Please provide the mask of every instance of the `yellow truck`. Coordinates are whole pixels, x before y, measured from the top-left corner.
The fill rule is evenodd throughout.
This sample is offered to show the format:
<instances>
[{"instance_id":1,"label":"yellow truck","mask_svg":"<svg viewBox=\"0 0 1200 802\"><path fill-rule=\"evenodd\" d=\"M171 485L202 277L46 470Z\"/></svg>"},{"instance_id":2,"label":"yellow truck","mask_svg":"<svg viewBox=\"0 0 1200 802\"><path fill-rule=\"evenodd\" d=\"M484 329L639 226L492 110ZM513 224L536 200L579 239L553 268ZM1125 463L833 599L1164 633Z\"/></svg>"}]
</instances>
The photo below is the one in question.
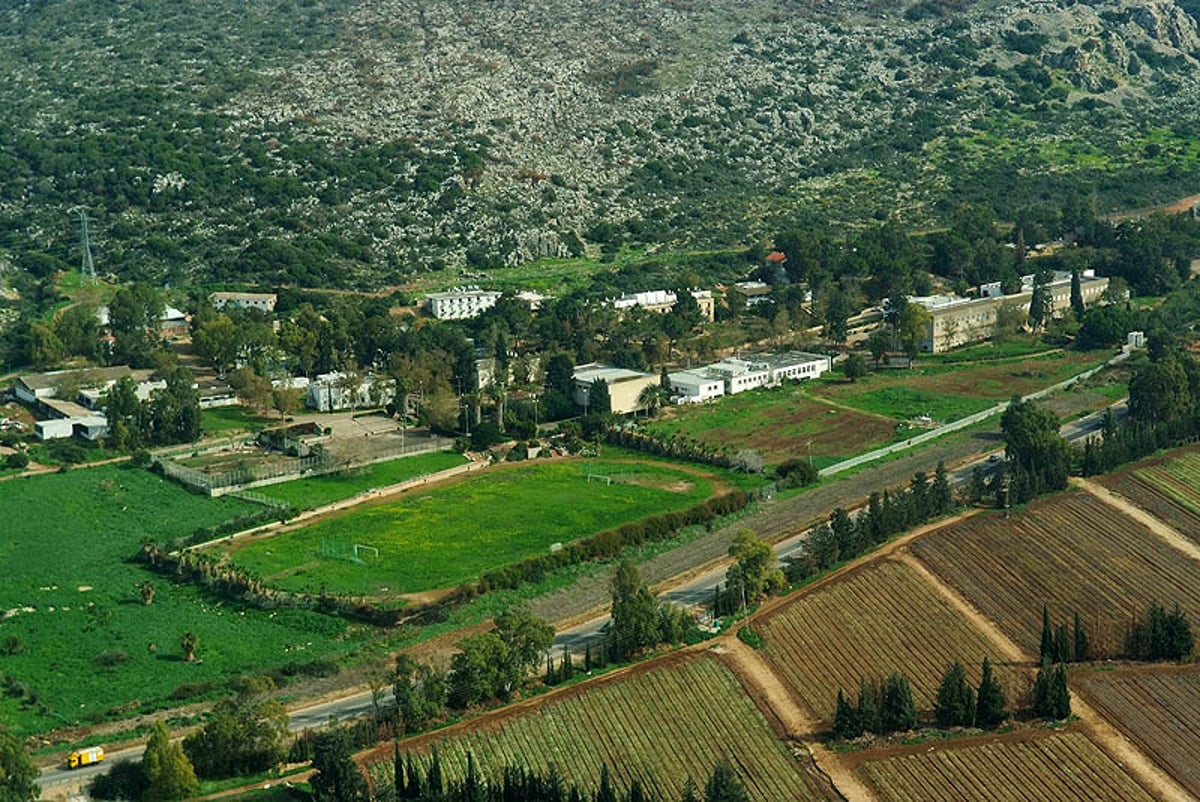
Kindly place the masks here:
<instances>
[{"instance_id":1,"label":"yellow truck","mask_svg":"<svg viewBox=\"0 0 1200 802\"><path fill-rule=\"evenodd\" d=\"M90 765L104 761L105 757L105 753L102 747L96 746L73 751L68 755L67 762L68 768L74 769Z\"/></svg>"}]
</instances>

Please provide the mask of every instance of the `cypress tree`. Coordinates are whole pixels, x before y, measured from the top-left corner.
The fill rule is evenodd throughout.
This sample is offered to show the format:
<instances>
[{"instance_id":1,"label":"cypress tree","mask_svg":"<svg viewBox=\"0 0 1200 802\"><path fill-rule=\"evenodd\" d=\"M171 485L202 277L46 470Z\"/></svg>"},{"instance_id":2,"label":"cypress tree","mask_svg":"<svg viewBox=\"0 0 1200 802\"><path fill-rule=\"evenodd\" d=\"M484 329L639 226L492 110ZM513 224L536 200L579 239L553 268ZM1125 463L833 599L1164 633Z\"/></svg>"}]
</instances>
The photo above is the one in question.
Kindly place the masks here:
<instances>
[{"instance_id":1,"label":"cypress tree","mask_svg":"<svg viewBox=\"0 0 1200 802\"><path fill-rule=\"evenodd\" d=\"M1073 656L1075 661L1080 662L1085 662L1091 659L1089 638L1078 611L1074 613L1074 619L1073 623L1074 627L1074 652Z\"/></svg>"},{"instance_id":2,"label":"cypress tree","mask_svg":"<svg viewBox=\"0 0 1200 802\"><path fill-rule=\"evenodd\" d=\"M1054 655L1054 644L1053 633L1051 627L1048 607L1044 602L1043 609L1041 639L1039 651L1039 659L1044 660L1052 660Z\"/></svg>"},{"instance_id":3,"label":"cypress tree","mask_svg":"<svg viewBox=\"0 0 1200 802\"><path fill-rule=\"evenodd\" d=\"M486 792L479 779L472 752L468 751L466 771L458 796L462 802L484 802L484 796Z\"/></svg>"},{"instance_id":4,"label":"cypress tree","mask_svg":"<svg viewBox=\"0 0 1200 802\"><path fill-rule=\"evenodd\" d=\"M1051 696L1053 707L1053 717L1060 720L1068 718L1071 714L1071 704L1065 667L1060 663L1054 669L1051 685Z\"/></svg>"},{"instance_id":5,"label":"cypress tree","mask_svg":"<svg viewBox=\"0 0 1200 802\"><path fill-rule=\"evenodd\" d=\"M860 732L865 731L875 733L881 733L881 691L879 682L873 678L865 677L860 680L857 711L857 728Z\"/></svg>"},{"instance_id":6,"label":"cypress tree","mask_svg":"<svg viewBox=\"0 0 1200 802\"><path fill-rule=\"evenodd\" d=\"M430 766L426 776L424 786L426 795L436 798L444 795L445 789L440 762L440 758L436 745L432 750L432 758Z\"/></svg>"},{"instance_id":7,"label":"cypress tree","mask_svg":"<svg viewBox=\"0 0 1200 802\"><path fill-rule=\"evenodd\" d=\"M1072 655L1072 640L1067 626L1065 623L1058 626L1055 631L1054 642L1054 655L1053 660L1057 663L1070 662Z\"/></svg>"},{"instance_id":8,"label":"cypress tree","mask_svg":"<svg viewBox=\"0 0 1200 802\"><path fill-rule=\"evenodd\" d=\"M1036 715L1043 718L1052 718L1052 706L1050 698L1050 676L1051 668L1048 660L1044 656L1036 676L1033 691L1033 708Z\"/></svg>"},{"instance_id":9,"label":"cypress tree","mask_svg":"<svg viewBox=\"0 0 1200 802\"><path fill-rule=\"evenodd\" d=\"M1079 269L1074 269L1071 274L1070 297L1070 305L1077 321L1082 321L1085 311L1085 307L1081 289L1081 281Z\"/></svg>"},{"instance_id":10,"label":"cypress tree","mask_svg":"<svg viewBox=\"0 0 1200 802\"><path fill-rule=\"evenodd\" d=\"M961 663L956 662L948 666L940 684L935 702L935 720L940 727L970 726L974 723L976 712L975 692L967 682L965 670Z\"/></svg>"},{"instance_id":11,"label":"cypress tree","mask_svg":"<svg viewBox=\"0 0 1200 802\"><path fill-rule=\"evenodd\" d=\"M595 802L617 802L617 796L615 791L612 786L610 774L606 764L602 764L599 787L595 798Z\"/></svg>"},{"instance_id":12,"label":"cypress tree","mask_svg":"<svg viewBox=\"0 0 1200 802\"><path fill-rule=\"evenodd\" d=\"M749 802L749 795L727 760L722 760L716 766L706 785L704 797L705 802Z\"/></svg>"},{"instance_id":13,"label":"cypress tree","mask_svg":"<svg viewBox=\"0 0 1200 802\"><path fill-rule=\"evenodd\" d=\"M862 729L857 712L846 699L843 690L839 687L836 702L834 725L834 735L839 738L848 739L856 737L862 734Z\"/></svg>"},{"instance_id":14,"label":"cypress tree","mask_svg":"<svg viewBox=\"0 0 1200 802\"><path fill-rule=\"evenodd\" d=\"M985 657L982 664L981 679L977 695L977 706L975 720L977 726L991 728L999 725L1007 718L1006 703L1004 692L995 677L989 659Z\"/></svg>"},{"instance_id":15,"label":"cypress tree","mask_svg":"<svg viewBox=\"0 0 1200 802\"><path fill-rule=\"evenodd\" d=\"M421 775L420 771L415 762L414 756L410 753L407 758L406 783L402 799L411 800L420 799L424 792Z\"/></svg>"},{"instance_id":16,"label":"cypress tree","mask_svg":"<svg viewBox=\"0 0 1200 802\"><path fill-rule=\"evenodd\" d=\"M931 510L933 514L939 516L947 514L953 507L954 503L953 494L944 461L939 459L935 472L934 480L931 489Z\"/></svg>"},{"instance_id":17,"label":"cypress tree","mask_svg":"<svg viewBox=\"0 0 1200 802\"><path fill-rule=\"evenodd\" d=\"M631 786L627 799L628 802L645 802L644 792L643 791L639 781L634 779Z\"/></svg>"},{"instance_id":18,"label":"cypress tree","mask_svg":"<svg viewBox=\"0 0 1200 802\"><path fill-rule=\"evenodd\" d=\"M699 802L697 789L694 781L690 775L686 781L681 795L680 802Z\"/></svg>"},{"instance_id":19,"label":"cypress tree","mask_svg":"<svg viewBox=\"0 0 1200 802\"><path fill-rule=\"evenodd\" d=\"M910 730L916 726L917 716L909 682L903 674L893 673L885 680L880 708L880 721L882 732L886 733Z\"/></svg>"}]
</instances>

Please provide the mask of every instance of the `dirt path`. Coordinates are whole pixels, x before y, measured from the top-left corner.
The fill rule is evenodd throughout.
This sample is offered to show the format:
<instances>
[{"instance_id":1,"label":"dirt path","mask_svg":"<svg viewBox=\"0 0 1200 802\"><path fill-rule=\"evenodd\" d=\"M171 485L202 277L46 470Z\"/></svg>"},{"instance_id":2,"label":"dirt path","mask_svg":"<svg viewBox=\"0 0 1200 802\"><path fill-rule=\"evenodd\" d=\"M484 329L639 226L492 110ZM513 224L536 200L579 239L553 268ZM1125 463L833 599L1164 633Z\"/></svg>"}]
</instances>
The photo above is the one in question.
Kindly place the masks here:
<instances>
[{"instance_id":1,"label":"dirt path","mask_svg":"<svg viewBox=\"0 0 1200 802\"><path fill-rule=\"evenodd\" d=\"M956 591L934 574L910 552L906 550L896 554L895 559L909 567L961 614L995 646L1006 661L1016 664L1031 662L1031 657L1022 652L1018 645L1010 639L989 619Z\"/></svg>"},{"instance_id":2,"label":"dirt path","mask_svg":"<svg viewBox=\"0 0 1200 802\"><path fill-rule=\"evenodd\" d=\"M1200 547L1172 527L1113 491L1092 481L1076 477L1071 479L1072 484L1086 491L1097 499L1147 527L1153 533L1173 548L1195 561L1200 562Z\"/></svg>"},{"instance_id":3,"label":"dirt path","mask_svg":"<svg viewBox=\"0 0 1200 802\"><path fill-rule=\"evenodd\" d=\"M757 652L734 636L722 638L721 643L713 648L741 680L752 698L766 706L783 727L787 738L803 743L817 765L849 802L876 802L877 797L837 756L812 737L821 723L796 700L763 657Z\"/></svg>"},{"instance_id":4,"label":"dirt path","mask_svg":"<svg viewBox=\"0 0 1200 802\"><path fill-rule=\"evenodd\" d=\"M1185 197L1172 202L1156 206L1124 211L1102 216L1100 219L1115 223L1147 216L1156 212L1162 212L1166 214L1177 214L1189 211L1194 206L1200 202L1200 194Z\"/></svg>"},{"instance_id":5,"label":"dirt path","mask_svg":"<svg viewBox=\"0 0 1200 802\"><path fill-rule=\"evenodd\" d=\"M1122 735L1081 698L1078 693L1071 692L1072 710L1091 739L1114 759L1121 768L1158 799L1173 802L1194 802L1194 798L1181 787L1136 746ZM905 552L897 558L918 572L927 583L964 614L993 645L999 652L1015 662L1023 662L1027 660L1016 643L1010 639L990 620L977 611L955 591L922 565L911 553Z\"/></svg>"}]
</instances>

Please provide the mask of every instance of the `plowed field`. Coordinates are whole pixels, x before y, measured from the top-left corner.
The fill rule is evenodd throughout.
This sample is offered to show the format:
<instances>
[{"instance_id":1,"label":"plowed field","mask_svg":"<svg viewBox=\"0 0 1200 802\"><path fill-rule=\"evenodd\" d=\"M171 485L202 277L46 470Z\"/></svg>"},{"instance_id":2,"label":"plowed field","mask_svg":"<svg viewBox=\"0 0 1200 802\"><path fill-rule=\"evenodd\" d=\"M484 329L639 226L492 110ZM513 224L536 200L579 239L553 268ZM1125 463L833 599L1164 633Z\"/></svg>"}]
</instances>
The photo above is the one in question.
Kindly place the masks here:
<instances>
[{"instance_id":1,"label":"plowed field","mask_svg":"<svg viewBox=\"0 0 1200 802\"><path fill-rule=\"evenodd\" d=\"M1184 668L1173 667L1167 670L1150 669L1086 675L1084 686L1088 697L1101 712L1192 793L1200 797L1200 674L1194 667Z\"/></svg>"},{"instance_id":2,"label":"plowed field","mask_svg":"<svg viewBox=\"0 0 1200 802\"><path fill-rule=\"evenodd\" d=\"M854 695L863 676L880 676L901 670L910 678L919 709L931 709L942 674L950 662L959 661L967 667L970 680L978 682L981 659L987 655L995 665L1001 660L984 636L909 567L889 560L865 567L802 596L767 619L760 627L764 642L764 653L774 668L823 720L831 720L839 687ZM999 679L1011 696L1016 689L1017 673L997 664Z\"/></svg>"},{"instance_id":3,"label":"plowed field","mask_svg":"<svg viewBox=\"0 0 1200 802\"><path fill-rule=\"evenodd\" d=\"M1086 737L1075 733L1064 733L1036 740L1013 743L1001 741L962 748L937 749L865 763L859 772L876 790L882 802L982 802L1019 800L1023 802L1150 802L1152 798Z\"/></svg>"},{"instance_id":4,"label":"plowed field","mask_svg":"<svg viewBox=\"0 0 1200 802\"><path fill-rule=\"evenodd\" d=\"M781 741L732 673L712 658L693 656L565 695L474 726L467 732L425 736L411 743L420 752L436 744L444 771L451 777L463 776L469 752L483 772L494 775L510 764L543 770L553 764L566 781L595 789L603 763L608 765L616 785L625 788L637 777L650 799L676 800L689 775L702 785L719 759L726 756L739 772L753 799L767 802L828 799L805 772L806 765Z\"/></svg>"},{"instance_id":5,"label":"plowed field","mask_svg":"<svg viewBox=\"0 0 1200 802\"><path fill-rule=\"evenodd\" d=\"M1200 620L1200 566L1161 541L1143 526L1087 494L1073 493L1038 502L1006 519L999 515L979 516L941 530L911 544L913 553L982 611L1026 651L1035 656L1040 644L1042 605L1047 603L1055 622L1065 622L1078 610L1090 632L1093 646L1101 655L1118 649L1128 621L1155 600L1169 607L1177 602L1193 620Z\"/></svg>"},{"instance_id":6,"label":"plowed field","mask_svg":"<svg viewBox=\"0 0 1200 802\"><path fill-rule=\"evenodd\" d=\"M1194 541L1200 542L1200 452L1192 452L1163 462L1109 476L1100 480L1103 485L1124 496Z\"/></svg>"}]
</instances>

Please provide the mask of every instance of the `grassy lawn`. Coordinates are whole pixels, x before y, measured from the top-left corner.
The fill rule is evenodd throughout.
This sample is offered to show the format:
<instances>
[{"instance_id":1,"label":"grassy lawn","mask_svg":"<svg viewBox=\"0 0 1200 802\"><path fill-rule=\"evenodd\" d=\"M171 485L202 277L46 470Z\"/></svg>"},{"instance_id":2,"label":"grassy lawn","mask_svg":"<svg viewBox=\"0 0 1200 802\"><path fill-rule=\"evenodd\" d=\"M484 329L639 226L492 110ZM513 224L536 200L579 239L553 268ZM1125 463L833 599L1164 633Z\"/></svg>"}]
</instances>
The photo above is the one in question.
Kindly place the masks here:
<instances>
[{"instance_id":1,"label":"grassy lawn","mask_svg":"<svg viewBox=\"0 0 1200 802\"><path fill-rule=\"evenodd\" d=\"M258 488L254 492L286 503L297 510L310 509L351 497L366 490L395 484L420 476L464 464L466 460L462 455L452 452L431 452L402 458L372 465L360 470L301 479Z\"/></svg>"},{"instance_id":2,"label":"grassy lawn","mask_svg":"<svg viewBox=\"0 0 1200 802\"><path fill-rule=\"evenodd\" d=\"M0 486L1 507L13 514L0 545L0 652L4 673L25 686L25 692L0 695L0 721L19 735L182 702L168 699L174 690L191 683L194 691L222 687L230 677L295 661L305 662L353 647L370 633L337 619L310 612L244 610L214 601L192 586L176 585L128 561L144 538L168 540L244 513L250 505L234 499L210 499L192 494L146 471L116 465L9 481ZM189 630L200 636L198 662L182 662L179 635ZM148 579L158 591L151 605L143 605L135 586Z\"/></svg>"},{"instance_id":3,"label":"grassy lawn","mask_svg":"<svg viewBox=\"0 0 1200 802\"><path fill-rule=\"evenodd\" d=\"M400 501L361 508L302 529L235 547L232 559L278 586L293 590L317 590L324 585L333 593L384 596L452 587L492 569L544 552L552 543L570 541L659 512L687 507L712 495L712 484L698 476L658 465L600 460L509 465L464 481L405 497ZM354 543L378 548L378 557L360 554L365 565L345 559ZM588 480L588 473L614 478L613 484Z\"/></svg>"},{"instance_id":4,"label":"grassy lawn","mask_svg":"<svg viewBox=\"0 0 1200 802\"><path fill-rule=\"evenodd\" d=\"M279 425L283 422L278 417L265 417L257 415L244 406L231 406L215 407L202 410L201 415L201 427L204 434L210 436L240 430L259 431L272 425Z\"/></svg>"}]
</instances>

